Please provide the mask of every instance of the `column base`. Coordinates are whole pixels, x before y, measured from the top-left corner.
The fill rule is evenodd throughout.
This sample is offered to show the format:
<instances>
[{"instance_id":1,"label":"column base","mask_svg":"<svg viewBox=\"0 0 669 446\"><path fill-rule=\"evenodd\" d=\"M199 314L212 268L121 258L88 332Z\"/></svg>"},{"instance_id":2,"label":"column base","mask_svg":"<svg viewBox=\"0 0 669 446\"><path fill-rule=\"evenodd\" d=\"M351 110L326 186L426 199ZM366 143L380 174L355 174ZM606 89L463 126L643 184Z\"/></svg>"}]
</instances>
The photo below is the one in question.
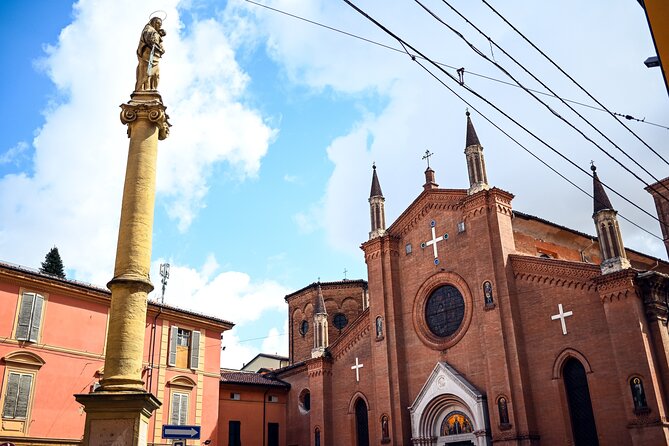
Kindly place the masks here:
<instances>
[{"instance_id":1,"label":"column base","mask_svg":"<svg viewBox=\"0 0 669 446\"><path fill-rule=\"evenodd\" d=\"M83 405L86 412L85 430L82 445L87 446L147 446L149 420L155 410L162 404L153 394L146 392L112 392L98 391L93 393L74 395L77 402Z\"/></svg>"}]
</instances>

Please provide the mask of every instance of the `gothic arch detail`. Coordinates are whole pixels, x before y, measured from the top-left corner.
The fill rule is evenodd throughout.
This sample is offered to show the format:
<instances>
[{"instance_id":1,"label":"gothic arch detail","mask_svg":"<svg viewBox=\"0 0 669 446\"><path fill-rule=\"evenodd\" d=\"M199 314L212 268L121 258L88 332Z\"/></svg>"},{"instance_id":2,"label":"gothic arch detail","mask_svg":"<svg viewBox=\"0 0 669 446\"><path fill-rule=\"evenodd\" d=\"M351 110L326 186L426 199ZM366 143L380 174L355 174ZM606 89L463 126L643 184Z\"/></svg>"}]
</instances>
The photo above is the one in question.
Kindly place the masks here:
<instances>
[{"instance_id":1,"label":"gothic arch detail","mask_svg":"<svg viewBox=\"0 0 669 446\"><path fill-rule=\"evenodd\" d=\"M554 362L552 370L552 379L558 379L562 378L562 373L564 365L568 359L573 358L577 359L583 366L587 374L592 373L592 369L588 361L583 354L578 351L570 348L566 348L558 354Z\"/></svg>"}]
</instances>

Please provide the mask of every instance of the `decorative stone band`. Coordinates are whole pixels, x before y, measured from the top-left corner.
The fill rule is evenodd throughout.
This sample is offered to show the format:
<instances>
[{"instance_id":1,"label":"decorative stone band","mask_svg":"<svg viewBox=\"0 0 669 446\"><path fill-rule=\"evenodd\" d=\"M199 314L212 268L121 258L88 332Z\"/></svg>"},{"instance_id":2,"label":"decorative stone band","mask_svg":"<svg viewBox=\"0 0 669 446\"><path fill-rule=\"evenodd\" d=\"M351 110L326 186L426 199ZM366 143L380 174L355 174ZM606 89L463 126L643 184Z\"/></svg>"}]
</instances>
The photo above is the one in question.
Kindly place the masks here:
<instances>
[{"instance_id":1,"label":"decorative stone band","mask_svg":"<svg viewBox=\"0 0 669 446\"><path fill-rule=\"evenodd\" d=\"M637 291L635 280L637 275L636 271L629 269L619 271L597 277L594 280L602 302L611 302L623 300L630 296L641 295Z\"/></svg>"}]
</instances>

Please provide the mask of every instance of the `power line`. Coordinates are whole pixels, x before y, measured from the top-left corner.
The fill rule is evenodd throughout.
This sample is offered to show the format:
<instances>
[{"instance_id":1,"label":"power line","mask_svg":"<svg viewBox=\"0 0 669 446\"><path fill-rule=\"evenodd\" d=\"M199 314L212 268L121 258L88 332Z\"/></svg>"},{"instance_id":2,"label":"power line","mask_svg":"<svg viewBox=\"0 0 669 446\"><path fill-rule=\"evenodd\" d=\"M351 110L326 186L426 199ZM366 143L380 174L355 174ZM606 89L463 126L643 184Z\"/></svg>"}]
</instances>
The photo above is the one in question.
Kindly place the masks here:
<instances>
[{"instance_id":1,"label":"power line","mask_svg":"<svg viewBox=\"0 0 669 446\"><path fill-rule=\"evenodd\" d=\"M408 47L415 53L435 67L469 92L486 103L549 149L573 166L589 177L591 177L587 171L528 129L489 100L464 83L462 83L451 74L447 72L437 64L418 50L402 39L376 20L348 0L342 0L362 15L400 43L404 47ZM609 190L633 206L653 219L659 222L659 219L641 207L606 184L602 182ZM406 51L413 61L417 61L416 56ZM468 103L463 99L458 95L463 102ZM455 91L449 88L451 92Z\"/></svg>"},{"instance_id":2,"label":"power line","mask_svg":"<svg viewBox=\"0 0 669 446\"><path fill-rule=\"evenodd\" d=\"M527 42L573 83L577 86L602 108L607 112L650 150L669 166L669 162L657 152L624 123L615 116L623 116L619 114L613 113L583 87L572 77L567 73L555 62L522 33L500 13L485 0L481 1L490 9Z\"/></svg>"},{"instance_id":3,"label":"power line","mask_svg":"<svg viewBox=\"0 0 669 446\"><path fill-rule=\"evenodd\" d=\"M512 80L520 87L550 111L555 116L568 125L612 160L646 186L663 198L664 200L669 201L667 197L626 166L577 127L530 91L494 59L492 60L468 40L463 34L447 23L436 14L428 8L419 0L413 0L419 5L429 14L461 39L478 55L496 67ZM549 87L526 68L487 35L471 22L456 9L449 4L446 0L441 1L455 12L489 41L492 49L493 45L501 51L528 74L550 92L579 117L640 168L657 182L661 181L651 173L589 121L568 104Z\"/></svg>"},{"instance_id":4,"label":"power line","mask_svg":"<svg viewBox=\"0 0 669 446\"><path fill-rule=\"evenodd\" d=\"M405 54L405 52L401 49L349 32L309 19L302 17L298 15L251 0L245 0L246 2L298 20L336 32L398 53ZM463 72L473 76L516 88L520 88L519 86L511 82L474 72L464 69ZM614 113L614 115L623 117L626 119L658 127L669 130L669 126L667 126L649 121L644 118L640 120L630 114ZM607 110L585 103L574 100L563 98L564 101L598 111L607 112ZM534 93L550 97L557 98L555 95L542 91L528 88L528 90ZM462 69L462 67L457 67L443 62L433 61L438 65L455 70Z\"/></svg>"}]
</instances>

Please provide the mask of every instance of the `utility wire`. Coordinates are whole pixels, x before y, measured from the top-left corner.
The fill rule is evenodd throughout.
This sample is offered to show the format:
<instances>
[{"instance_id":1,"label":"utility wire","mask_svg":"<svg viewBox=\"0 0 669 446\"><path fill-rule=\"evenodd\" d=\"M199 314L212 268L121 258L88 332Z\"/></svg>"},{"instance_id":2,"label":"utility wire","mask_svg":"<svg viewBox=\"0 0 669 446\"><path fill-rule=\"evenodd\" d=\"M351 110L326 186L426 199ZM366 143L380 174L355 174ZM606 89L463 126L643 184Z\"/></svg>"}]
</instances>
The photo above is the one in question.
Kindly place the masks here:
<instances>
[{"instance_id":1,"label":"utility wire","mask_svg":"<svg viewBox=\"0 0 669 446\"><path fill-rule=\"evenodd\" d=\"M343 1L400 43L404 47L408 47L415 53L435 67L469 92L486 103L549 149L589 177L592 177L587 171L528 129L489 100L474 90L463 82L462 83L450 73L446 71L433 61L366 13L348 0ZM614 189L602 182L602 184L619 197L651 218L659 222L659 219ZM417 56L407 53L415 62Z\"/></svg>"},{"instance_id":2,"label":"utility wire","mask_svg":"<svg viewBox=\"0 0 669 446\"><path fill-rule=\"evenodd\" d=\"M669 166L669 162L649 145L623 122L616 117L621 115L612 112L591 94L572 77L567 73L555 62L512 24L500 13L485 0L481 1L498 16L520 36L572 82L591 98L596 103L609 114L632 134L650 150Z\"/></svg>"},{"instance_id":3,"label":"utility wire","mask_svg":"<svg viewBox=\"0 0 669 446\"><path fill-rule=\"evenodd\" d=\"M496 60L492 60L467 39L463 34L442 19L427 7L419 0L413 0L423 9L435 19L455 34L462 40L478 55L487 61L492 64L545 107L555 116L573 129L584 138L595 146L612 160L646 186L665 200L669 201L667 197L612 155L605 149L546 103L531 92L507 70L499 64ZM639 163L589 121L568 104L544 83L528 70L507 52L445 0L441 0L450 8L488 40L492 48L493 45L520 67L528 74L550 92L579 117L652 178L657 182L661 181Z\"/></svg>"},{"instance_id":4,"label":"utility wire","mask_svg":"<svg viewBox=\"0 0 669 446\"><path fill-rule=\"evenodd\" d=\"M246 2L290 17L299 20L363 41L398 53L405 54L405 52L401 49L348 32L316 21L312 20L251 0L245 0ZM516 88L520 88L517 84L467 70L463 70L463 73ZM615 113L612 114L620 117L669 130L669 126L667 126L649 121L644 118L640 119L629 114ZM564 101L598 111L606 112L607 110L585 103L565 98ZM555 98L555 95L543 91L527 88L534 93ZM439 65L456 70L461 68L441 62L435 61L433 62Z\"/></svg>"}]
</instances>

